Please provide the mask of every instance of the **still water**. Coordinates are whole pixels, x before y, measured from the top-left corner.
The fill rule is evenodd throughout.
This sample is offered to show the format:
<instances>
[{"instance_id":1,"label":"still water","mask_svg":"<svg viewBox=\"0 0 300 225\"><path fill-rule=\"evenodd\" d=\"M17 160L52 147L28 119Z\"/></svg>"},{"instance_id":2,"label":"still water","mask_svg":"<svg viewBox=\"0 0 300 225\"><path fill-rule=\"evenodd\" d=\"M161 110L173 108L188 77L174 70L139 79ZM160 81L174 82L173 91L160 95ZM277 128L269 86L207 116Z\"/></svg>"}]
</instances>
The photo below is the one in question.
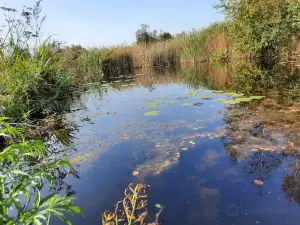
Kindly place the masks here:
<instances>
[{"instance_id":1,"label":"still water","mask_svg":"<svg viewBox=\"0 0 300 225\"><path fill-rule=\"evenodd\" d=\"M174 77L146 77L139 73L137 76L117 80L91 88L71 103L74 112L66 115L66 119L78 129L72 133L72 141L65 151L65 155L71 159L74 165L73 174L57 183L57 190L67 191L77 197L77 204L83 211L86 217L76 216L69 218L74 225L89 224L101 224L101 215L106 210L114 210L115 203L124 198L124 189L131 183L142 183L150 185L148 192L148 209L151 216L157 212L156 204L162 205L164 209L158 220L164 225L245 225L260 224L295 225L300 223L300 167L298 163L300 158L300 108L297 102L285 105L272 95L260 100L246 101L235 104L225 101L246 96L236 96L232 93L210 90L205 86L197 85L192 87L188 84ZM64 224L55 218L51 224Z\"/></svg>"}]
</instances>

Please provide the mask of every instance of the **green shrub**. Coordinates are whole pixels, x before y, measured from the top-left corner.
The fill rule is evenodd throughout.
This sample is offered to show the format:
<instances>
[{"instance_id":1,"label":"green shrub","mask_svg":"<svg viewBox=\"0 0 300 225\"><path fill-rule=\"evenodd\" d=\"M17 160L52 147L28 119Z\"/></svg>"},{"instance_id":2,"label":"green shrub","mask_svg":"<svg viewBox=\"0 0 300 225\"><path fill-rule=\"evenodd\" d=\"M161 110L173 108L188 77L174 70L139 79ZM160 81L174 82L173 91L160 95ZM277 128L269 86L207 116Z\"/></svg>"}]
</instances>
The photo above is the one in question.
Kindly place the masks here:
<instances>
[{"instance_id":1,"label":"green shrub","mask_svg":"<svg viewBox=\"0 0 300 225\"><path fill-rule=\"evenodd\" d=\"M5 141L6 146L0 153L0 224L15 225L22 224L27 225L44 223L49 224L50 218L53 215L61 219L70 225L72 223L66 218L65 213L73 213L82 214L82 211L74 205L75 197L62 197L57 193L55 193L43 196L42 191L43 187L49 183L51 192L53 190L54 178L57 173L62 170L70 171L71 166L68 160L60 158L56 159L51 158L49 152L41 141L28 141L24 139L24 131L20 128L12 127L7 123L5 118L0 118L0 140ZM16 213L11 213L12 208Z\"/></svg>"},{"instance_id":2,"label":"green shrub","mask_svg":"<svg viewBox=\"0 0 300 225\"><path fill-rule=\"evenodd\" d=\"M230 22L229 30L233 46L240 51L246 53L250 52L258 58L260 62L264 63L269 61L272 62L277 62L279 54L283 47L288 47L291 43L292 37L300 32L300 0L221 0L217 7L222 9Z\"/></svg>"}]
</instances>

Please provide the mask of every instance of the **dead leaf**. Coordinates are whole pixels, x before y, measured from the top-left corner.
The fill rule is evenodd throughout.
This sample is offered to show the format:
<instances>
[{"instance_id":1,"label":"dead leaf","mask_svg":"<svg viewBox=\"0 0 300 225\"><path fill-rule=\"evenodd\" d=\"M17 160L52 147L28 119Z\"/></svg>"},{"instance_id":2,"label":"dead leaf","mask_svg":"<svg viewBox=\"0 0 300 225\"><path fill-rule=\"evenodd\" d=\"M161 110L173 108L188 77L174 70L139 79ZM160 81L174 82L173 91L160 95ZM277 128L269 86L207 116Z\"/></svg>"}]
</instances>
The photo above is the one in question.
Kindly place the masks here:
<instances>
[{"instance_id":1,"label":"dead leaf","mask_svg":"<svg viewBox=\"0 0 300 225\"><path fill-rule=\"evenodd\" d=\"M254 180L254 183L261 186L264 185L264 181L258 180Z\"/></svg>"},{"instance_id":2,"label":"dead leaf","mask_svg":"<svg viewBox=\"0 0 300 225\"><path fill-rule=\"evenodd\" d=\"M196 143L192 141L188 142L193 145L197 144Z\"/></svg>"},{"instance_id":3,"label":"dead leaf","mask_svg":"<svg viewBox=\"0 0 300 225\"><path fill-rule=\"evenodd\" d=\"M139 172L137 171L133 171L133 176L138 176L139 174Z\"/></svg>"}]
</instances>

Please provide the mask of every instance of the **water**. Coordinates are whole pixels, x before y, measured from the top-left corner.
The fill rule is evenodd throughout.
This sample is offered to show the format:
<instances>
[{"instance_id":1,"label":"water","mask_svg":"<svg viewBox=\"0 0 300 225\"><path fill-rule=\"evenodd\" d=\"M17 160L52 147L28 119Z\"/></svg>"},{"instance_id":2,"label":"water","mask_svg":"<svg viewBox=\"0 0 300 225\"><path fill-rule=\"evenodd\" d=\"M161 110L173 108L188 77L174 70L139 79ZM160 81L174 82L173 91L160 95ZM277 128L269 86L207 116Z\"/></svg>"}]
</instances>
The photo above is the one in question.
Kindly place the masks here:
<instances>
[{"instance_id":1,"label":"water","mask_svg":"<svg viewBox=\"0 0 300 225\"><path fill-rule=\"evenodd\" d=\"M77 205L83 210L85 217L77 216L69 217L73 224L101 224L101 215L106 210L114 210L115 203L124 198L123 192L129 183L143 183L151 186L148 191L148 204L149 214L153 216L157 211L155 204L160 203L164 208L159 220L164 225L198 225L279 224L299 224L300 185L299 158L300 143L299 105L283 106L269 98L259 101L230 105L221 103L216 99L232 99L223 93L216 93L203 87L194 88L174 77L149 78L138 75L135 80L124 82L115 82L103 87L93 88L82 94L80 98L72 103L72 109L83 109L66 115L67 120L79 126L78 131L72 134L74 138L72 144L64 153L73 160L76 176L69 176L56 186L63 193L66 189L77 197ZM251 130L258 121L258 127L263 126L263 132L256 137ZM143 114L150 111L160 111L157 116L147 116ZM51 224L64 224L60 221L53 219ZM263 185L256 184L255 180L265 181Z\"/></svg>"}]
</instances>

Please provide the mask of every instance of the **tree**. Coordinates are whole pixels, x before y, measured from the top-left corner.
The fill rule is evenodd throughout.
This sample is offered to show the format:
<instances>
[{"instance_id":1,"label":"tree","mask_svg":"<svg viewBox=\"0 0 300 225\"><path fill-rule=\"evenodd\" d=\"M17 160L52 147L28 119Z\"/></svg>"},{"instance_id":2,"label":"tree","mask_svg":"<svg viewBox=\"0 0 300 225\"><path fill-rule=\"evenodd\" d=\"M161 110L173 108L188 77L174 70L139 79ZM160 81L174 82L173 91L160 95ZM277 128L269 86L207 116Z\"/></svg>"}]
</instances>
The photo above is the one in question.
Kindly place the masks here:
<instances>
[{"instance_id":1,"label":"tree","mask_svg":"<svg viewBox=\"0 0 300 225\"><path fill-rule=\"evenodd\" d=\"M264 58L269 57L276 59L283 48L289 46L293 36L300 32L300 0L223 0L220 1L216 8L220 8L224 11L227 18L230 22L230 34L236 47L243 52L250 52L263 61Z\"/></svg>"},{"instance_id":2,"label":"tree","mask_svg":"<svg viewBox=\"0 0 300 225\"><path fill-rule=\"evenodd\" d=\"M168 32L162 32L161 34L160 32L159 39L160 41L164 41L172 39L174 37Z\"/></svg>"},{"instance_id":3,"label":"tree","mask_svg":"<svg viewBox=\"0 0 300 225\"><path fill-rule=\"evenodd\" d=\"M156 30L150 31L150 26L145 24L142 24L140 30L139 28L136 32L136 40L137 44L144 43L149 43L157 41L157 32Z\"/></svg>"}]
</instances>

